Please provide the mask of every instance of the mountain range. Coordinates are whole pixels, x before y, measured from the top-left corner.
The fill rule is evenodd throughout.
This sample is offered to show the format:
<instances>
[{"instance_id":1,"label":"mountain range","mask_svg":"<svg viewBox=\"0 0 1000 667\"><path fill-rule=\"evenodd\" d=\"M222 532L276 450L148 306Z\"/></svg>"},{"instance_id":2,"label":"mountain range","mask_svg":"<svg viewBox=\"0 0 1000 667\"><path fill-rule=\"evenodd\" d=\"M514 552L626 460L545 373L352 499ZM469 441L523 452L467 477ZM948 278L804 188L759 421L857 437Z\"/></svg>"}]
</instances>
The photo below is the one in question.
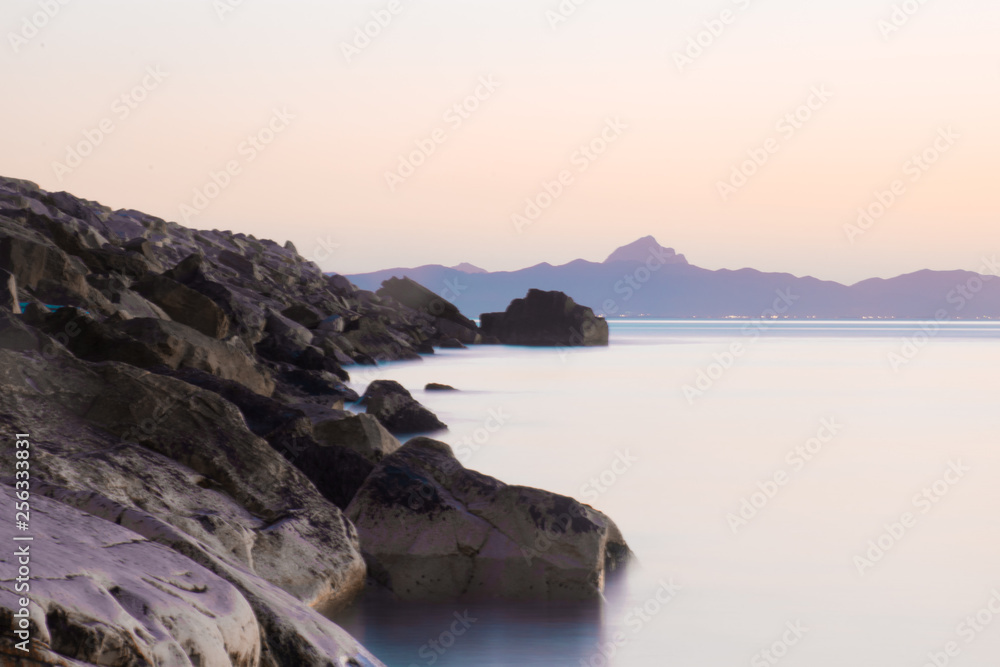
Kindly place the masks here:
<instances>
[{"instance_id":1,"label":"mountain range","mask_svg":"<svg viewBox=\"0 0 1000 667\"><path fill-rule=\"evenodd\" d=\"M515 271L489 272L467 263L452 267L429 265L413 268L399 268L346 276L361 289L375 291L391 277L410 277L456 305L466 316L477 318L481 313L501 311L531 288L562 291L606 317L648 317L678 319L706 319L776 317L795 319L867 319L871 318L960 320L1000 318L1000 267L997 263L985 259L980 272L923 270L889 279L873 278L851 285L782 273L768 273L748 268L737 270L710 270L691 265L683 255L661 245L650 235L613 251L602 263L580 259L558 266L545 263Z\"/></svg>"}]
</instances>

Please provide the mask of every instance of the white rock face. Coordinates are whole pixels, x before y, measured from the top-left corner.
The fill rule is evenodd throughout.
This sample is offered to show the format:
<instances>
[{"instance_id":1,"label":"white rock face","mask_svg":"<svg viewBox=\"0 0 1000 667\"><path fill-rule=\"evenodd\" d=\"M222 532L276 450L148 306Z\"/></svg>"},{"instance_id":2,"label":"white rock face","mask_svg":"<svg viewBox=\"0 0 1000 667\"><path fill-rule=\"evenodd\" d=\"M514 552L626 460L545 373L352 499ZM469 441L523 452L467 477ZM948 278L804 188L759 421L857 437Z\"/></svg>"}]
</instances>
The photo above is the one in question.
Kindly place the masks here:
<instances>
[{"instance_id":1,"label":"white rock face","mask_svg":"<svg viewBox=\"0 0 1000 667\"><path fill-rule=\"evenodd\" d=\"M106 665L147 664L159 667L257 667L261 656L260 630L251 606L233 585L170 549L154 543L125 528L38 496L32 499L30 531L34 541L15 543L10 522L4 522L0 540L6 545L29 546L32 577L30 581L32 660L55 662L60 658L52 653L87 663ZM0 580L0 616L6 629L21 596L10 577ZM6 547L0 555L3 573L14 573L19 565ZM16 498L11 487L0 486L4 506L12 507Z\"/></svg>"}]
</instances>

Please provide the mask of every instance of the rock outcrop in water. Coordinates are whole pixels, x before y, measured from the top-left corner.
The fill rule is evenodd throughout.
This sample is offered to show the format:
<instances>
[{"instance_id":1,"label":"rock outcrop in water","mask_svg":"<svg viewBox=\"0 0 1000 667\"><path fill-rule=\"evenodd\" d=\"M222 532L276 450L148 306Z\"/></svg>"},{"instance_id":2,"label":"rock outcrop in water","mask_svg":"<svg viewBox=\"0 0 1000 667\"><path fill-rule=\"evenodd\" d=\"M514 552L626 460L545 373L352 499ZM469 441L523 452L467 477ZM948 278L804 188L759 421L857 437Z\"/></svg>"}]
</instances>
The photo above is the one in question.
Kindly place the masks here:
<instances>
[{"instance_id":1,"label":"rock outcrop in water","mask_svg":"<svg viewBox=\"0 0 1000 667\"><path fill-rule=\"evenodd\" d=\"M609 341L609 327L604 319L596 316L591 308L579 305L564 293L555 291L547 292L531 289L525 298L513 300L504 313L486 313L481 315L481 325L484 336L494 337L504 344L531 346L606 346Z\"/></svg>"},{"instance_id":2,"label":"rock outcrop in water","mask_svg":"<svg viewBox=\"0 0 1000 667\"><path fill-rule=\"evenodd\" d=\"M627 551L616 528L602 514L545 492L509 487L462 469L438 446L401 444L390 432L431 431L445 426L397 383L373 382L366 393L367 415L351 415L344 407L360 398L348 384L350 367L414 358L436 347L484 339L474 324L428 297L429 292L411 281L388 285L378 294L359 290L341 276L325 276L293 247L225 231L195 231L134 211L115 211L65 193L49 193L28 182L0 178L0 429L7 433L30 432L34 529L41 550L31 608L32 659L38 664L287 667L378 667L378 660L314 608L346 604L363 586L368 572L362 552L368 554L376 576L406 598L394 557L400 537L427 529L427 514L386 502L385 479L399 462L441 487L436 496L462 499L448 518L476 553L459 552L471 574L460 590L451 583L421 583L420 597L446 598L483 592L513 597L579 597L599 594L605 567ZM539 531L547 532L565 508L574 520L551 547L538 548ZM0 625L9 623L18 604L10 580L0 583ZM371 528L379 511L397 519L398 537ZM0 657L19 657L6 633L0 637ZM0 493L9 498L16 479L0 472ZM472 518L503 512L487 532ZM540 551L526 569L512 557L533 549ZM350 506L366 528L361 537L343 510ZM0 536L11 542L9 521ZM11 461L10 441L0 453Z\"/></svg>"},{"instance_id":3,"label":"rock outcrop in water","mask_svg":"<svg viewBox=\"0 0 1000 667\"><path fill-rule=\"evenodd\" d=\"M461 466L448 445L426 438L416 438L381 462L359 491L345 512L358 530L372 576L402 599L423 600L494 598L513 599L587 599L600 594L606 573L626 560L630 553L617 527L607 516L570 498L527 487L511 486Z\"/></svg>"}]
</instances>

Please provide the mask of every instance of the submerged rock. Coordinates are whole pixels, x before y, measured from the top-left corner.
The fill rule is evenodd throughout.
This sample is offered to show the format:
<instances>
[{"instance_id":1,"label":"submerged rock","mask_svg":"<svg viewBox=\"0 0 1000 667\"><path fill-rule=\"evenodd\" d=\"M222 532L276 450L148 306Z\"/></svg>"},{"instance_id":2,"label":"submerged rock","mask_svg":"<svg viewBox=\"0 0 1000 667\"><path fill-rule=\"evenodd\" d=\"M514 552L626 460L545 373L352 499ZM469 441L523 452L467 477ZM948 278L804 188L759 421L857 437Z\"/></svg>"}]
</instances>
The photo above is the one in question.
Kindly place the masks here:
<instances>
[{"instance_id":1,"label":"submerged rock","mask_svg":"<svg viewBox=\"0 0 1000 667\"><path fill-rule=\"evenodd\" d=\"M484 336L494 337L503 344L533 346L606 346L609 341L609 328L607 322L594 314L591 308L578 305L564 293L555 291L548 292L532 289L525 298L513 300L504 313L486 313L481 315L481 326Z\"/></svg>"},{"instance_id":2,"label":"submerged rock","mask_svg":"<svg viewBox=\"0 0 1000 667\"><path fill-rule=\"evenodd\" d=\"M425 387L425 391L458 391L457 389L449 385L436 383L428 383Z\"/></svg>"},{"instance_id":3,"label":"submerged rock","mask_svg":"<svg viewBox=\"0 0 1000 667\"><path fill-rule=\"evenodd\" d=\"M447 444L419 437L381 461L345 511L357 528L371 576L404 600L443 600L489 598L520 599L588 599L601 595L606 574L629 558L629 549L615 524L603 514L572 499L533 488L511 486L461 466Z\"/></svg>"}]
</instances>

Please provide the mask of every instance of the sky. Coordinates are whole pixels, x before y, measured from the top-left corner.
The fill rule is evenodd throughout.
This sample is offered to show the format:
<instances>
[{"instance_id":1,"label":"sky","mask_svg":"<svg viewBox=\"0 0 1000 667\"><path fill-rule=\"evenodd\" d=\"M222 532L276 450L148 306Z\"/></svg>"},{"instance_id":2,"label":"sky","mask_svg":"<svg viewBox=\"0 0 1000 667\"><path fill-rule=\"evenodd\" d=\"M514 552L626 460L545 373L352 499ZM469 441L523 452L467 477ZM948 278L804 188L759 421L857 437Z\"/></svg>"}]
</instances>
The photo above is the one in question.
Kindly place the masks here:
<instances>
[{"instance_id":1,"label":"sky","mask_svg":"<svg viewBox=\"0 0 1000 667\"><path fill-rule=\"evenodd\" d=\"M928 268L974 270L1000 249L996 188L1000 106L1000 4L992 0L849 0L818 3L787 0L173 0L6 0L0 10L0 65L4 73L0 173L120 208L137 209L196 228L232 230L294 244L328 271L350 274L392 267L469 262L493 271L606 257L615 248L650 234L706 269L755 267L848 282Z\"/></svg>"}]
</instances>

